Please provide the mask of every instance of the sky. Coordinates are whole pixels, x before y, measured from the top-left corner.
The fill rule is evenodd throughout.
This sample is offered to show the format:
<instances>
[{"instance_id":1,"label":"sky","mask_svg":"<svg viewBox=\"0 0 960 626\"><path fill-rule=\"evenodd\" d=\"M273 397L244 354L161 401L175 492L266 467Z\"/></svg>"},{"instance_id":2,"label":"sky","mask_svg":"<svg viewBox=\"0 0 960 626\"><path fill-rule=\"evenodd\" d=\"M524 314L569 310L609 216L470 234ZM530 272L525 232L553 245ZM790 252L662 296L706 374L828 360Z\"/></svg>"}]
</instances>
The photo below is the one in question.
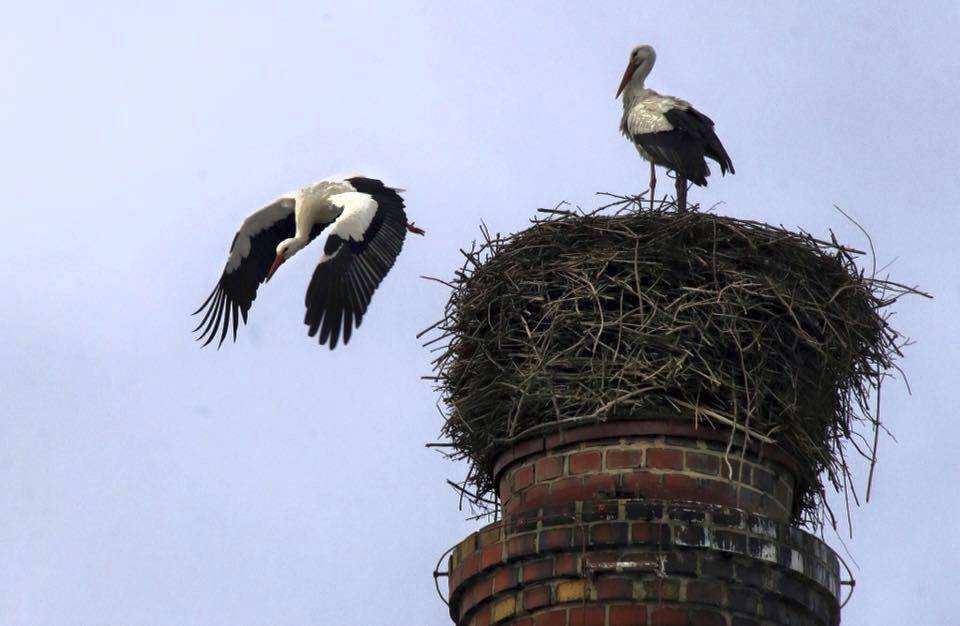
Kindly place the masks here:
<instances>
[{"instance_id":1,"label":"sky","mask_svg":"<svg viewBox=\"0 0 960 626\"><path fill-rule=\"evenodd\" d=\"M688 99L711 117L738 171L689 196L720 213L803 229L863 247L866 239L833 205L863 224L893 279L923 287L936 299L907 298L896 305L893 324L915 341L901 362L911 387L895 381L883 390L882 416L896 439L882 438L872 501L852 513L853 534L827 532L825 539L855 566L856 591L843 612L843 624L946 624L954 619L960 545L953 538L959 443L954 418L960 301L958 147L960 5L954 2L650 2L646 3L168 2L16 3L0 23L0 226L6 234L0 256L0 626L449 624L431 574L442 552L478 527L444 482L466 471L423 445L437 439L441 421L429 375L431 355L414 335L439 318L448 292L419 276L450 277L483 221L494 233L521 230L538 207L599 205L595 192L639 193L649 172L619 130L620 104L613 98L631 47L650 42L659 52L648 86ZM320 250L301 252L262 290L237 343L202 351L191 337L191 313L212 290L240 220L281 193L341 171L360 171L406 189L408 214L428 235L409 239L348 347L331 352L305 336L303 294ZM864 486L866 464L853 469Z\"/></svg>"}]
</instances>

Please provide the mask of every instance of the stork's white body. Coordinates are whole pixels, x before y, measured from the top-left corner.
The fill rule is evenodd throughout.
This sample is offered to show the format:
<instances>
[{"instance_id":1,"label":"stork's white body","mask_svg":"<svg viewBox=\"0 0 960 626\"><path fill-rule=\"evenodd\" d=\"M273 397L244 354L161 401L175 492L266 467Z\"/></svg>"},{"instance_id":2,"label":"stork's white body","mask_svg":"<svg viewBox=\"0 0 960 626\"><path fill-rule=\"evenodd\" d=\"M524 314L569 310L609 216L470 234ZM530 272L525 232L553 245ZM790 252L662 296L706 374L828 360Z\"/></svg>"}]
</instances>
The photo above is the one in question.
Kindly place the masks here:
<instances>
[{"instance_id":1,"label":"stork's white body","mask_svg":"<svg viewBox=\"0 0 960 626\"><path fill-rule=\"evenodd\" d=\"M341 209L335 203L331 201L331 197L338 194L355 191L353 187L340 180L332 180L326 179L302 188L292 195L295 202L296 236L308 237L314 225L331 223L339 216Z\"/></svg>"},{"instance_id":2,"label":"stork's white body","mask_svg":"<svg viewBox=\"0 0 960 626\"><path fill-rule=\"evenodd\" d=\"M671 96L663 95L651 89L644 87L641 80L637 85L632 84L625 90L623 98L623 112L620 128L622 133L632 141L634 136L641 134L671 131L675 129L666 116L667 112L676 109L685 110L689 109L690 104L684 100ZM634 142L646 160L651 160L649 156L644 155L642 146Z\"/></svg>"}]
</instances>

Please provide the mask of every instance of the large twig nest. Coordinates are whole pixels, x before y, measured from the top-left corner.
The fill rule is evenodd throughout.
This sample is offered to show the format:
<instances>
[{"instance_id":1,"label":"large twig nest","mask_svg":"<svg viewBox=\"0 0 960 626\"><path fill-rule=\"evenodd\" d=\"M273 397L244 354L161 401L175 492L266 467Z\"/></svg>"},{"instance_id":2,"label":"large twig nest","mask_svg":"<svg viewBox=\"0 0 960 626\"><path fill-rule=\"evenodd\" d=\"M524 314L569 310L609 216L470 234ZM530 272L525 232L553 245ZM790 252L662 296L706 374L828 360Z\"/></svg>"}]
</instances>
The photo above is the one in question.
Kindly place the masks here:
<instances>
[{"instance_id":1,"label":"large twig nest","mask_svg":"<svg viewBox=\"0 0 960 626\"><path fill-rule=\"evenodd\" d=\"M585 215L554 211L522 232L504 237L488 237L467 254L466 264L452 282L453 291L434 341L443 345L434 365L447 412L443 432L458 457L472 461L466 487L481 500L493 492L492 463L501 451L524 438L582 422L671 416L744 433L757 440L775 442L796 458L801 469L797 516L800 521L822 520L823 476L838 490L850 485L843 444L848 441L872 459L871 432L879 423L869 400L895 362L906 340L887 324L886 307L913 289L866 275L855 263L856 250L766 224L698 212L676 212L671 205L644 211L633 198L623 198L619 211Z\"/></svg>"}]
</instances>

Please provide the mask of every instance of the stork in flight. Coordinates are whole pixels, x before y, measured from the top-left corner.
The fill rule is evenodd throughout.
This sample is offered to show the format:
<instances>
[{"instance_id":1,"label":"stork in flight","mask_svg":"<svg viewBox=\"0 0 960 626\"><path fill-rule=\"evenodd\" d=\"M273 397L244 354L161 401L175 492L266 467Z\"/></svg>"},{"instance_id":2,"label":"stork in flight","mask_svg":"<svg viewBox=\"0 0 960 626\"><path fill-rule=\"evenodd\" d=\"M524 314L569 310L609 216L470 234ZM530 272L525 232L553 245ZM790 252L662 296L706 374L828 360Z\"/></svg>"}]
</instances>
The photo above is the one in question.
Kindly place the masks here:
<instances>
[{"instance_id":1,"label":"stork in flight","mask_svg":"<svg viewBox=\"0 0 960 626\"><path fill-rule=\"evenodd\" d=\"M704 157L708 157L719 164L722 174L735 172L732 162L714 131L714 122L686 101L672 96L664 95L645 87L644 82L654 65L656 58L655 50L649 45L641 45L631 51L629 61L616 95L623 95L623 113L620 131L633 142L642 157L650 162L650 200L652 209L656 183L655 166L659 165L675 171L677 203L681 210L686 208L687 180L699 186L707 186L706 178L711 173Z\"/></svg>"},{"instance_id":2,"label":"stork in flight","mask_svg":"<svg viewBox=\"0 0 960 626\"><path fill-rule=\"evenodd\" d=\"M407 231L423 235L423 231L407 221L400 189L385 186L382 181L358 176L326 179L284 195L247 217L235 235L224 270L213 292L194 314L207 310L195 330L206 347L219 335L219 347L225 339L231 326L235 342L239 318L246 324L247 315L260 284L269 280L281 265L323 232L327 233L322 255L307 289L305 322L310 337L319 334L319 342L335 349L341 334L345 345L349 341L353 327L359 327L373 293L392 266L401 249Z\"/></svg>"}]
</instances>

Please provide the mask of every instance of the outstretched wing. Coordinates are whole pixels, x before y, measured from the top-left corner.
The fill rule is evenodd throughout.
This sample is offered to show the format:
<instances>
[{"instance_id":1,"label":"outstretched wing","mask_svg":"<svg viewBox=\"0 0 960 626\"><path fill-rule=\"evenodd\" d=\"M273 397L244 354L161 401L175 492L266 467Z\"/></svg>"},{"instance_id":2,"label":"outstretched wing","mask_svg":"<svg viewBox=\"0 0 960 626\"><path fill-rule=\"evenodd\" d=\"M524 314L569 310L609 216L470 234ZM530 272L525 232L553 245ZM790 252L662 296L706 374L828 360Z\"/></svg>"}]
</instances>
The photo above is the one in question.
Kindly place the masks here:
<instances>
[{"instance_id":1,"label":"outstretched wing","mask_svg":"<svg viewBox=\"0 0 960 626\"><path fill-rule=\"evenodd\" d=\"M295 198L286 196L252 214L244 220L234 238L224 270L217 285L210 295L194 314L207 310L194 332L201 332L197 340L205 339L204 346L209 344L220 334L219 347L224 342L231 324L235 341L240 317L247 323L247 314L255 298L258 287L264 280L276 254L276 248L279 243L295 234Z\"/></svg>"},{"instance_id":2,"label":"outstretched wing","mask_svg":"<svg viewBox=\"0 0 960 626\"><path fill-rule=\"evenodd\" d=\"M348 180L357 191L338 194L330 197L328 201L343 210L330 228L323 254L308 287L305 300L306 310L305 320L311 337L319 334L319 344L329 343L330 349L335 349L342 331L344 345L348 342L354 326L359 327L375 290L393 265L401 249L406 233L406 218L403 201L396 191L373 179L352 178Z\"/></svg>"}]
</instances>

